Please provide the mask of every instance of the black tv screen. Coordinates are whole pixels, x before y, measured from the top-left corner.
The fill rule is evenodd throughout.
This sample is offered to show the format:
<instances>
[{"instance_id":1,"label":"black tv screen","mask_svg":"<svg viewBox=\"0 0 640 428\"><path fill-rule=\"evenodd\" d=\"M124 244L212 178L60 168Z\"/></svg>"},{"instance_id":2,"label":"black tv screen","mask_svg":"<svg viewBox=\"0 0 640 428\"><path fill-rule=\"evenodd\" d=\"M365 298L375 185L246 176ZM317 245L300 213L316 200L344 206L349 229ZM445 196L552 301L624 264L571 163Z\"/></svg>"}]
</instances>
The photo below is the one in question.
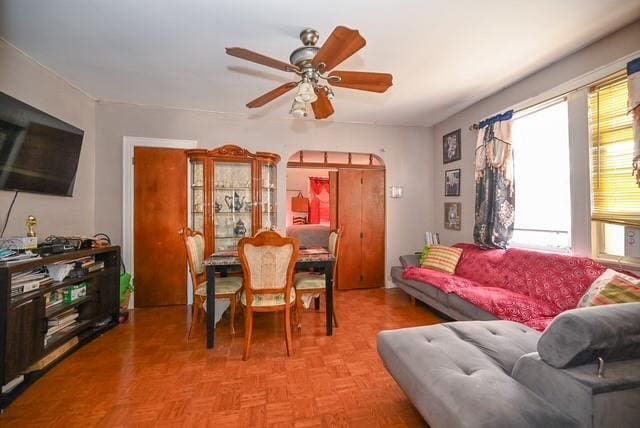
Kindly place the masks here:
<instances>
[{"instance_id":1,"label":"black tv screen","mask_svg":"<svg viewBox=\"0 0 640 428\"><path fill-rule=\"evenodd\" d=\"M84 131L51 116L18 100L0 92L0 189L5 190L38 193L65 196L72 196Z\"/></svg>"}]
</instances>

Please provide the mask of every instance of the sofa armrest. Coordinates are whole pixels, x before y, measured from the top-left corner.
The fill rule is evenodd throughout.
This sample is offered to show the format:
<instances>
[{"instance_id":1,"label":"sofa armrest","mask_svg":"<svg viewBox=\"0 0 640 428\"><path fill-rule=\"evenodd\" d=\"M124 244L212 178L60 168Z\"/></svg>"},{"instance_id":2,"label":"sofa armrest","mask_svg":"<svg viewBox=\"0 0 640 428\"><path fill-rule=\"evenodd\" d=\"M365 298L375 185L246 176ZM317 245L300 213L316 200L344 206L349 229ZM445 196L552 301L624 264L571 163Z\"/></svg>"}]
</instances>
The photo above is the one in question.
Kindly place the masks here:
<instances>
[{"instance_id":1,"label":"sofa armrest","mask_svg":"<svg viewBox=\"0 0 640 428\"><path fill-rule=\"evenodd\" d=\"M558 369L544 362L536 351L520 357L512 371L513 378L578 421L582 427L605 427L632 426L640 417L640 406L636 405L640 397L640 359L610 362L605 364L604 377L598 377L596 364L589 364L563 369Z\"/></svg>"},{"instance_id":2,"label":"sofa armrest","mask_svg":"<svg viewBox=\"0 0 640 428\"><path fill-rule=\"evenodd\" d=\"M419 266L420 264L420 254L411 254L407 255L403 255L399 257L399 260L403 268L405 268L409 266Z\"/></svg>"}]
</instances>

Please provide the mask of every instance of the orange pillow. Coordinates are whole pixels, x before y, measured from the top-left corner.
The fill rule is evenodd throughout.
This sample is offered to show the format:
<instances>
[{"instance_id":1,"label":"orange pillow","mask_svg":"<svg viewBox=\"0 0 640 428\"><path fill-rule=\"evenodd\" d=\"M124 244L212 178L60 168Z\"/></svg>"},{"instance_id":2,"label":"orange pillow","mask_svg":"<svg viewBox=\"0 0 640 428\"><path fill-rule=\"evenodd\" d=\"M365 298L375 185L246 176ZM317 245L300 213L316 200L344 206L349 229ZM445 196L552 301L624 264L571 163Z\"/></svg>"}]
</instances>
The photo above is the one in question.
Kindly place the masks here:
<instances>
[{"instance_id":1,"label":"orange pillow","mask_svg":"<svg viewBox=\"0 0 640 428\"><path fill-rule=\"evenodd\" d=\"M462 249L458 248L439 245L432 245L430 248L426 257L420 267L441 271L450 274L454 274L458 263L463 251Z\"/></svg>"}]
</instances>

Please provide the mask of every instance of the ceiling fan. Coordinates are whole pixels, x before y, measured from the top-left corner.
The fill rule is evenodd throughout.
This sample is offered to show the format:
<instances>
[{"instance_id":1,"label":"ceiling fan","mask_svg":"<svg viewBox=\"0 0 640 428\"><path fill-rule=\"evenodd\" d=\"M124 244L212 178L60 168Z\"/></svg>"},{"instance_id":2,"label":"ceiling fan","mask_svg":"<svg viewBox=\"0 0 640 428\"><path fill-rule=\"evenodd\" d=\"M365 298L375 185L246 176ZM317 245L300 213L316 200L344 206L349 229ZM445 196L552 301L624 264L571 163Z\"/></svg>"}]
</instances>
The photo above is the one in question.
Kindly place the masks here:
<instances>
[{"instance_id":1,"label":"ceiling fan","mask_svg":"<svg viewBox=\"0 0 640 428\"><path fill-rule=\"evenodd\" d=\"M246 106L250 108L260 107L297 87L298 88L290 113L295 117L299 118L307 116L307 103L310 103L316 119L324 119L335 113L330 100L335 96L329 85L339 87L383 93L392 85L392 74L383 73L331 70L365 46L366 42L357 30L350 29L343 26L337 26L321 48L316 46L320 35L316 30L308 28L301 32L300 36L303 46L296 49L290 55L289 64L246 49L236 47L226 48L226 53L232 56L284 71L295 73L300 77L299 81L286 83L249 102Z\"/></svg>"}]
</instances>

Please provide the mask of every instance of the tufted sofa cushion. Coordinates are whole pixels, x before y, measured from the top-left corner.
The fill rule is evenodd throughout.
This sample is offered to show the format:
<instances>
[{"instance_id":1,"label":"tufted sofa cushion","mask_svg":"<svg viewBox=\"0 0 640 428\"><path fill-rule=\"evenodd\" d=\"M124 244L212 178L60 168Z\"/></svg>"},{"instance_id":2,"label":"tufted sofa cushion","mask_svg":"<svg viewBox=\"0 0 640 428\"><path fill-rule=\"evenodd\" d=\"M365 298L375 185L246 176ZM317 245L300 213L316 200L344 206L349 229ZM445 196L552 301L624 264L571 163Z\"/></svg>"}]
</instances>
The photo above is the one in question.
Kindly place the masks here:
<instances>
[{"instance_id":1,"label":"tufted sofa cushion","mask_svg":"<svg viewBox=\"0 0 640 428\"><path fill-rule=\"evenodd\" d=\"M378 336L378 351L390 372L431 427L565 427L576 426L576 421L567 416L511 377L509 373L522 353L534 352L539 333L519 324L507 321L468 321L380 332Z\"/></svg>"},{"instance_id":2,"label":"tufted sofa cushion","mask_svg":"<svg viewBox=\"0 0 640 428\"><path fill-rule=\"evenodd\" d=\"M640 358L640 303L625 303L621 304L590 307L571 310L563 313L554 319L538 342L537 349L542 359L548 364L557 368L571 367L594 362L598 356L608 360Z\"/></svg>"}]
</instances>

